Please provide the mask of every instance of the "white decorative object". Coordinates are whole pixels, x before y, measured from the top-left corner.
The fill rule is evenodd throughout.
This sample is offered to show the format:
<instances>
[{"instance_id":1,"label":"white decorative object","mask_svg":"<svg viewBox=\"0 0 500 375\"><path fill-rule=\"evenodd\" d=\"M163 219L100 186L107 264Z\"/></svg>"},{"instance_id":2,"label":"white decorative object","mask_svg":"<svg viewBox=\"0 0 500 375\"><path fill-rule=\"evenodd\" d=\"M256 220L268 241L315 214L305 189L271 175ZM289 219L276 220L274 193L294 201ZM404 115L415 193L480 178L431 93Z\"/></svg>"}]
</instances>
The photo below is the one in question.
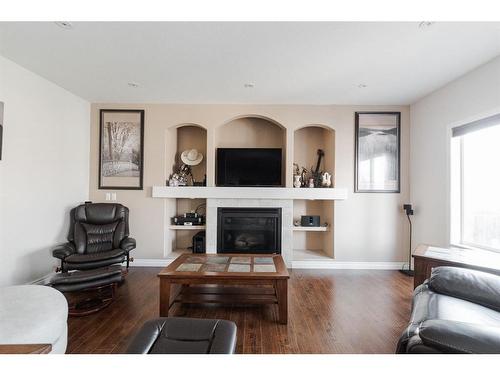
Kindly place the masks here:
<instances>
[{"instance_id":1,"label":"white decorative object","mask_svg":"<svg viewBox=\"0 0 500 375\"><path fill-rule=\"evenodd\" d=\"M321 183L322 187L330 187L332 184L331 178L332 178L331 174L327 173L329 172L324 172L322 175L322 181Z\"/></svg>"},{"instance_id":2,"label":"white decorative object","mask_svg":"<svg viewBox=\"0 0 500 375\"><path fill-rule=\"evenodd\" d=\"M309 188L313 188L315 187L314 184L314 180L315 179L311 178L309 180Z\"/></svg>"},{"instance_id":3,"label":"white decorative object","mask_svg":"<svg viewBox=\"0 0 500 375\"><path fill-rule=\"evenodd\" d=\"M184 164L191 166L195 166L199 164L200 164L203 159L203 155L195 149L189 149L191 150L186 150L181 153L181 159Z\"/></svg>"},{"instance_id":4,"label":"white decorative object","mask_svg":"<svg viewBox=\"0 0 500 375\"><path fill-rule=\"evenodd\" d=\"M301 175L296 175L292 176L294 177L294 182L293 184L295 188L300 188L301 186Z\"/></svg>"}]
</instances>

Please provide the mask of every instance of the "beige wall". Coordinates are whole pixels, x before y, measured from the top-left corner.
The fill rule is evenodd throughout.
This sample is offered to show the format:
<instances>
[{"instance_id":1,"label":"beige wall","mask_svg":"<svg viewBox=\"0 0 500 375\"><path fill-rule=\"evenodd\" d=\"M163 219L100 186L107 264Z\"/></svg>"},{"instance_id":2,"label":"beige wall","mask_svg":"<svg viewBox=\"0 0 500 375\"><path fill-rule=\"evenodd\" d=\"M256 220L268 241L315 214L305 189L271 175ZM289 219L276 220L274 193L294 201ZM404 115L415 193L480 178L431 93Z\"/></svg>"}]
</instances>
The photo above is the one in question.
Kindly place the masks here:
<instances>
[{"instance_id":1,"label":"beige wall","mask_svg":"<svg viewBox=\"0 0 500 375\"><path fill-rule=\"evenodd\" d=\"M400 206L409 199L408 165L409 161L409 108L405 106L307 106L221 105L122 104L92 104L91 114L90 200L104 201L106 190L97 190L99 108L145 109L145 154L144 191L117 191L117 200L128 206L131 212L131 233L137 239L138 247L133 256L137 258L163 258L163 229L169 219L164 217L164 201L151 198L151 186L164 185L168 174L167 161L172 142L170 129L181 124L197 124L207 129L207 150L214 150L206 155L209 185L214 185L215 158L214 151L219 143L217 136L221 126L238 117L251 115L272 119L286 128L286 143L289 150L294 150L294 130L307 125L323 125L335 129L335 186L349 188L348 200L337 202L335 206L335 259L340 261L381 262L402 261L405 257L407 245L407 225ZM402 111L401 194L353 194L354 168L354 112L367 110L388 111ZM289 157L286 162L286 185L291 186L293 160Z\"/></svg>"},{"instance_id":2,"label":"beige wall","mask_svg":"<svg viewBox=\"0 0 500 375\"><path fill-rule=\"evenodd\" d=\"M0 56L0 101L4 102L3 154L0 163L0 253L2 269L0 276L0 286L31 282L51 272L56 262L51 253L51 249L54 245L65 241L68 229L70 208L88 199L89 161L89 122L90 104L58 86Z\"/></svg>"}]
</instances>

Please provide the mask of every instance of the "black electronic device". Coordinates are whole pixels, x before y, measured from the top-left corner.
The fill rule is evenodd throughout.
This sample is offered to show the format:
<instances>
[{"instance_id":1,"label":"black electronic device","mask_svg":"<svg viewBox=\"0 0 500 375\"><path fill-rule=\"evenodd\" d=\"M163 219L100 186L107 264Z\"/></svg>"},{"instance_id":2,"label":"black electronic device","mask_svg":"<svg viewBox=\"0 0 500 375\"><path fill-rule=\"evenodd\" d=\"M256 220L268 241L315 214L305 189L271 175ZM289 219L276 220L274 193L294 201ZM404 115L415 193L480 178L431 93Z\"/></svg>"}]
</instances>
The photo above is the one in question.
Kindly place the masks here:
<instances>
[{"instance_id":1,"label":"black electronic device","mask_svg":"<svg viewBox=\"0 0 500 375\"><path fill-rule=\"evenodd\" d=\"M206 244L205 240L206 236L205 231L200 231L193 236L192 243L192 252L197 254L206 253Z\"/></svg>"},{"instance_id":2,"label":"black electronic device","mask_svg":"<svg viewBox=\"0 0 500 375\"><path fill-rule=\"evenodd\" d=\"M186 214L174 217L172 220L173 225L187 226L200 225L204 225L205 223L205 216L201 215L197 213L186 213Z\"/></svg>"},{"instance_id":3,"label":"black electronic device","mask_svg":"<svg viewBox=\"0 0 500 375\"><path fill-rule=\"evenodd\" d=\"M217 148L216 163L217 167L216 172L216 180L217 186L257 186L261 187L272 186L282 186L282 149L276 148Z\"/></svg>"},{"instance_id":4,"label":"black electronic device","mask_svg":"<svg viewBox=\"0 0 500 375\"><path fill-rule=\"evenodd\" d=\"M316 215L305 215L301 216L301 226L306 227L319 227L320 225L320 216Z\"/></svg>"}]
</instances>

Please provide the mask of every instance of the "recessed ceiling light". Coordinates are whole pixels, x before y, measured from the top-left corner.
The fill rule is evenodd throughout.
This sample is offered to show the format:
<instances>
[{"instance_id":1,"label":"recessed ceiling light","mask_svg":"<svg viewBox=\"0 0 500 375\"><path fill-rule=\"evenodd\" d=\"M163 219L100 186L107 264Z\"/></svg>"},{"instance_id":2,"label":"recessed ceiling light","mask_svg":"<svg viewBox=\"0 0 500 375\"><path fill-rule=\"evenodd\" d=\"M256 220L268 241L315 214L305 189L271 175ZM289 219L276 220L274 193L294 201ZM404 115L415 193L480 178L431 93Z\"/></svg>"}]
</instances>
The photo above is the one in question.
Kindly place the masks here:
<instances>
[{"instance_id":1,"label":"recessed ceiling light","mask_svg":"<svg viewBox=\"0 0 500 375\"><path fill-rule=\"evenodd\" d=\"M365 88L368 86L365 84L361 83L356 87L361 88Z\"/></svg>"},{"instance_id":2,"label":"recessed ceiling light","mask_svg":"<svg viewBox=\"0 0 500 375\"><path fill-rule=\"evenodd\" d=\"M436 22L425 21L421 21L423 22L420 22L418 27L422 29L425 28L427 28L433 25Z\"/></svg>"},{"instance_id":3,"label":"recessed ceiling light","mask_svg":"<svg viewBox=\"0 0 500 375\"><path fill-rule=\"evenodd\" d=\"M244 86L246 88L253 88L256 86L252 83L245 83Z\"/></svg>"},{"instance_id":4,"label":"recessed ceiling light","mask_svg":"<svg viewBox=\"0 0 500 375\"><path fill-rule=\"evenodd\" d=\"M72 23L67 21L56 21L55 24L61 28L68 30L73 29L74 27Z\"/></svg>"},{"instance_id":5,"label":"recessed ceiling light","mask_svg":"<svg viewBox=\"0 0 500 375\"><path fill-rule=\"evenodd\" d=\"M139 87L139 84L134 82L129 82L126 84L130 87L135 88Z\"/></svg>"}]
</instances>

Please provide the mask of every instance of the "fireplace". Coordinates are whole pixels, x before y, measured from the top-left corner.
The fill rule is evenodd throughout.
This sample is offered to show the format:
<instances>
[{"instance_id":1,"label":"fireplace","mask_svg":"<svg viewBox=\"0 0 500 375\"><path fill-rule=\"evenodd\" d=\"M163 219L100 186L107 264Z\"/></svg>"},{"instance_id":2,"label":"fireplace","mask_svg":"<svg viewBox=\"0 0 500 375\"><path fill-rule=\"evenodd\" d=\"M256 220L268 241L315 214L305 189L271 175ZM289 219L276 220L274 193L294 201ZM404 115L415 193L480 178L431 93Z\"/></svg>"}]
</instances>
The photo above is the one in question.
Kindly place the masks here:
<instances>
[{"instance_id":1,"label":"fireplace","mask_svg":"<svg viewBox=\"0 0 500 375\"><path fill-rule=\"evenodd\" d=\"M233 208L219 207L217 210L217 253L234 253L277 254L281 254L281 208Z\"/></svg>"}]
</instances>

